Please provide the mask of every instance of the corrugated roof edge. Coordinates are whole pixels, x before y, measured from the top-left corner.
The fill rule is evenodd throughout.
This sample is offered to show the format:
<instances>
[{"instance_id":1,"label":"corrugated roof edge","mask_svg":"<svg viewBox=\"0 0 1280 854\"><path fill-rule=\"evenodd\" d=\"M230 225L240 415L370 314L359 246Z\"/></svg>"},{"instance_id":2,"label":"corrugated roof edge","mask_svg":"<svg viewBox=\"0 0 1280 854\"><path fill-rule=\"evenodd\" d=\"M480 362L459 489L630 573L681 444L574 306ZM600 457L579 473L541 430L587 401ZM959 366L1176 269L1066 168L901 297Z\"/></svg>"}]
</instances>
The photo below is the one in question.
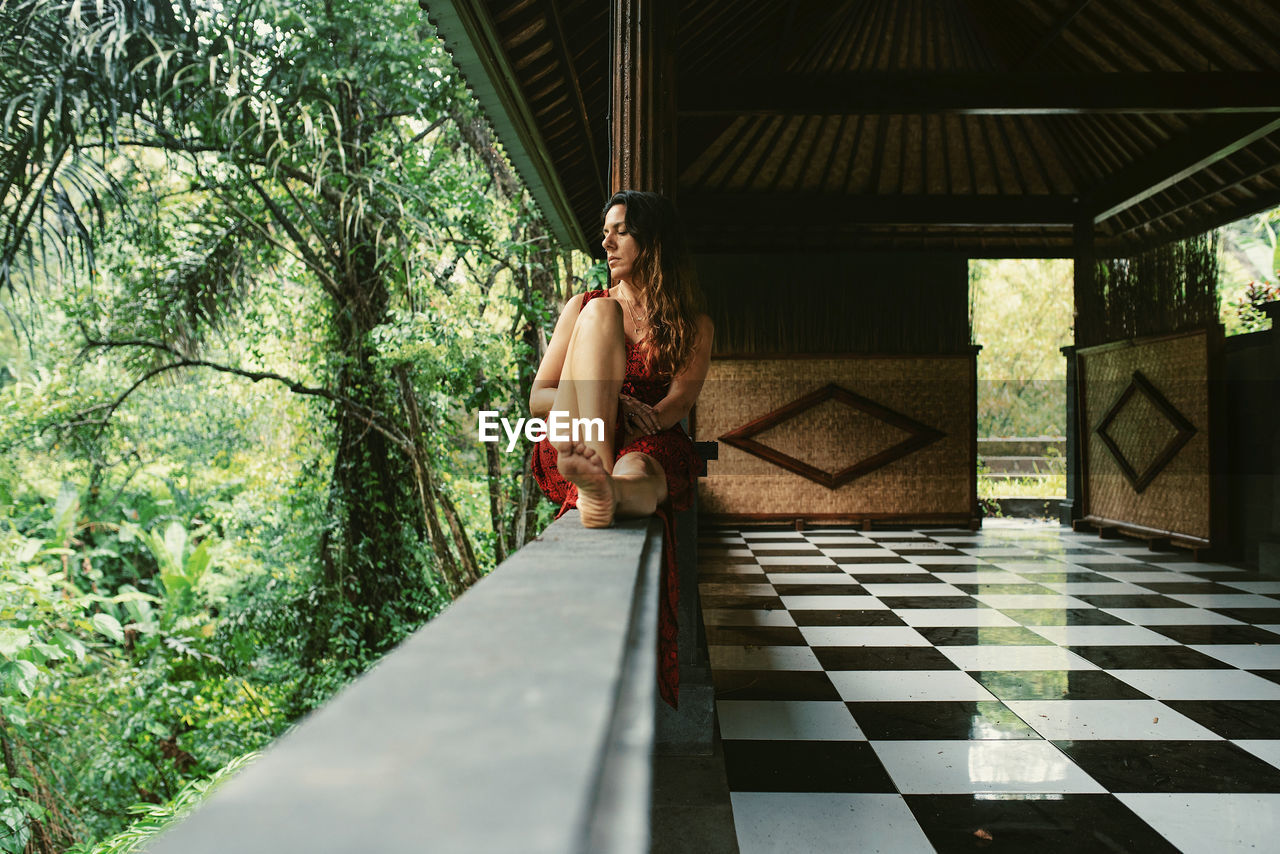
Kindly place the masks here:
<instances>
[{"instance_id":1,"label":"corrugated roof edge","mask_svg":"<svg viewBox=\"0 0 1280 854\"><path fill-rule=\"evenodd\" d=\"M556 238L564 245L589 253L586 237L577 227L569 202L525 100L508 65L485 9L473 0L419 0L419 6L425 12L505 148L512 164L528 188Z\"/></svg>"}]
</instances>

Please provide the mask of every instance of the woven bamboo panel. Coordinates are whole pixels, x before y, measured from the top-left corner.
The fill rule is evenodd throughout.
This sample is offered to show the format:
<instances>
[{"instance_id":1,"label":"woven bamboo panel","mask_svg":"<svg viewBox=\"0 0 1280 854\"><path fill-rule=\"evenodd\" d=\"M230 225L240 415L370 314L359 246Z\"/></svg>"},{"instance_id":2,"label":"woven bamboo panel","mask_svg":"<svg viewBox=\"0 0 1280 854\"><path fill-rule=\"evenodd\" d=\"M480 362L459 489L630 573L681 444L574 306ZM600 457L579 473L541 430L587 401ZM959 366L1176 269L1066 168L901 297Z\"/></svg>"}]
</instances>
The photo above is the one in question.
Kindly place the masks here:
<instances>
[{"instance_id":1,"label":"woven bamboo panel","mask_svg":"<svg viewBox=\"0 0 1280 854\"><path fill-rule=\"evenodd\" d=\"M1105 345L1079 351L1079 372L1082 396L1082 443L1084 447L1085 515L1090 517L1209 541L1211 533L1210 404L1210 358L1208 333L1200 331L1182 335L1135 341L1132 346ZM1177 437L1177 427L1150 395L1136 391L1117 409L1116 404L1133 383L1136 370L1196 431L1142 490L1137 490L1098 431L1108 413L1115 409L1106 431L1123 459L1139 474L1149 469Z\"/></svg>"},{"instance_id":2,"label":"woven bamboo panel","mask_svg":"<svg viewBox=\"0 0 1280 854\"><path fill-rule=\"evenodd\" d=\"M713 360L695 415L695 439L719 441L719 459L709 463L708 476L699 482L700 512L718 516L846 517L908 520L947 517L966 520L974 516L975 436L974 355L950 356L821 357L784 359L730 358ZM832 384L943 434L939 439L833 489L727 443L722 437ZM756 434L752 439L801 462L832 474L888 450L911 437L913 428L895 424L838 400L825 400Z\"/></svg>"}]
</instances>

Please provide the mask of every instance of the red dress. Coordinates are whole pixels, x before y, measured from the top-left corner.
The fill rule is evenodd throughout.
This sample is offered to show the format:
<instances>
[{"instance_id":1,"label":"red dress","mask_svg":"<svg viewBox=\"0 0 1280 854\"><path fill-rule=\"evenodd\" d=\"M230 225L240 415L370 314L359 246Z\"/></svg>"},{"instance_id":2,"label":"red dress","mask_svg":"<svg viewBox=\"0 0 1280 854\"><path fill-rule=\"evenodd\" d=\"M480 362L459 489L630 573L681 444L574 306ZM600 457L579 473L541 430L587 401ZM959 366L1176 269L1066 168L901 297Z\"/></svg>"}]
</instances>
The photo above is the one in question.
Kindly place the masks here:
<instances>
[{"instance_id":1,"label":"red dress","mask_svg":"<svg viewBox=\"0 0 1280 854\"><path fill-rule=\"evenodd\" d=\"M661 465L666 476L669 497L655 510L664 527L663 576L660 586L658 676L660 695L673 707L677 706L679 677L677 649L677 607L679 586L677 577L674 513L687 509L691 504L693 486L699 466L690 438L678 424L657 433L638 438L616 452L615 461L625 454L638 451L651 457ZM649 364L640 345L627 342L625 378L620 392L652 406L664 398L670 387L670 377L659 376ZM556 518L577 505L577 488L562 477L556 467L557 453L548 439L537 442L532 460L533 473L544 494L551 500L561 505ZM608 295L606 290L597 290L584 293L583 306L592 299ZM614 436L623 436L622 408L620 403Z\"/></svg>"}]
</instances>

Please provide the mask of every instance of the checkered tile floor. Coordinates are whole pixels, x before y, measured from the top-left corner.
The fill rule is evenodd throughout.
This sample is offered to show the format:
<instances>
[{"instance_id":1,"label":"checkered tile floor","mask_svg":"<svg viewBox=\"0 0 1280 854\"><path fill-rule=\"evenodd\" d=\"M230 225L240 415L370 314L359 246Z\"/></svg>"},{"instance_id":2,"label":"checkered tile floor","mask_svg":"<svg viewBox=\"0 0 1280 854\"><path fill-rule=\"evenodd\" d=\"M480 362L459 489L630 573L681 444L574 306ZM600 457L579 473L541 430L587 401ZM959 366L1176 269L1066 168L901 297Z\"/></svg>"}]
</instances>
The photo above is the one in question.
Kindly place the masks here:
<instances>
[{"instance_id":1,"label":"checkered tile floor","mask_svg":"<svg viewBox=\"0 0 1280 854\"><path fill-rule=\"evenodd\" d=\"M1280 850L1280 581L1221 565L1194 562L1183 552L1150 552L1140 543L1101 539L1054 526L1006 527L969 531L896 532L704 530L700 543L700 586L733 811L741 852L1000 851L1214 852Z\"/></svg>"}]
</instances>

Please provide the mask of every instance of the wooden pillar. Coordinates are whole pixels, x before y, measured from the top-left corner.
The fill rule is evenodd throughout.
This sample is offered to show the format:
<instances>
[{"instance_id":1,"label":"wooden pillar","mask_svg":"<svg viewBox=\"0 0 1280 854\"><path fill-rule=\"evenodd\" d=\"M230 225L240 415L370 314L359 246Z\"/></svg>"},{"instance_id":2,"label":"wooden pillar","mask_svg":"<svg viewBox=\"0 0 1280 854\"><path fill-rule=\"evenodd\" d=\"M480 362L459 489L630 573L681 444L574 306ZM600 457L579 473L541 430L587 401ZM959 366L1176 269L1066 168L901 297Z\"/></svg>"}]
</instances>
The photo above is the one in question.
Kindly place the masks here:
<instances>
[{"instance_id":1,"label":"wooden pillar","mask_svg":"<svg viewBox=\"0 0 1280 854\"><path fill-rule=\"evenodd\" d=\"M1061 351L1066 359L1066 499L1060 503L1059 520L1065 526L1082 517L1082 459L1083 443L1087 441L1087 435L1082 435L1083 427L1080 422L1081 402L1078 397L1076 350L1080 340L1080 324L1082 316L1096 317L1092 310L1096 299L1096 255L1094 241L1094 225L1092 216L1086 215L1079 218L1073 228L1073 302L1075 317L1075 345L1063 347Z\"/></svg>"},{"instance_id":2,"label":"wooden pillar","mask_svg":"<svg viewBox=\"0 0 1280 854\"><path fill-rule=\"evenodd\" d=\"M676 12L674 0L613 0L611 15L612 33L610 119L610 176L612 192L627 189L656 191L674 199L676 170L675 46L675 25Z\"/></svg>"}]
</instances>

